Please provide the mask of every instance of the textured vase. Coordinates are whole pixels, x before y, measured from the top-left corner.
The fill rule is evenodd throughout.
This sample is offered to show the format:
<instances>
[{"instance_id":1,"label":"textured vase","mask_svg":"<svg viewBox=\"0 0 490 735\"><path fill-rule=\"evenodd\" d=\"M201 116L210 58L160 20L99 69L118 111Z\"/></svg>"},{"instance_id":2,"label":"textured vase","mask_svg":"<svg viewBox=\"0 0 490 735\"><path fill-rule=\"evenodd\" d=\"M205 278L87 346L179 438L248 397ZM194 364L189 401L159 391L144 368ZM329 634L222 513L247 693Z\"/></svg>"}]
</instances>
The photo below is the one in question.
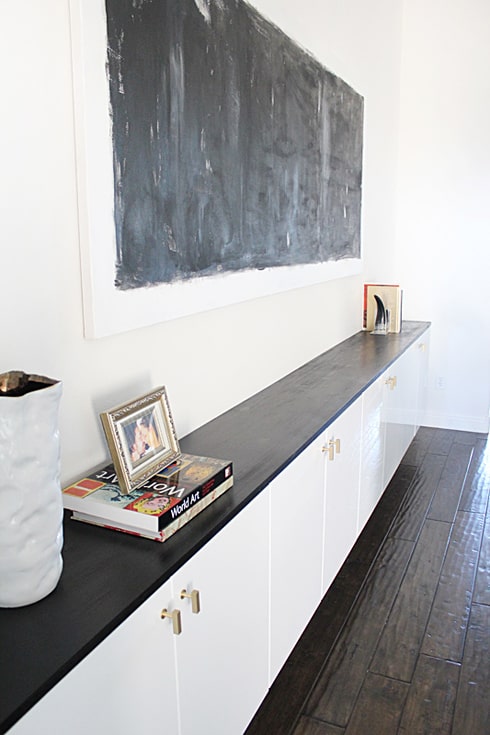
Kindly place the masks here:
<instances>
[{"instance_id":1,"label":"textured vase","mask_svg":"<svg viewBox=\"0 0 490 735\"><path fill-rule=\"evenodd\" d=\"M60 452L58 416L62 387L61 382L38 376L28 376L19 372L0 374L0 607L16 607L31 604L45 597L56 587L62 572L63 512L60 483Z\"/></svg>"}]
</instances>

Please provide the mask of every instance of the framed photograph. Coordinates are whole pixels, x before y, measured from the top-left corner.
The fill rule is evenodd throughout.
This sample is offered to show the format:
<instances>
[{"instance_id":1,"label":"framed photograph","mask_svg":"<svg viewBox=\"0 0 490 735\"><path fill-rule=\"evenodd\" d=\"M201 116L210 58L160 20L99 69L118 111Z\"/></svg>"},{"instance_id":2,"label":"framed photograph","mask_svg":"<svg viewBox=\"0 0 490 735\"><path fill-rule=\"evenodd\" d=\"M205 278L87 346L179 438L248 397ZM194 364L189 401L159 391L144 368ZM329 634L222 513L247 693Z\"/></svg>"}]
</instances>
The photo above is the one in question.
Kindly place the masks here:
<instances>
[{"instance_id":1,"label":"framed photograph","mask_svg":"<svg viewBox=\"0 0 490 735\"><path fill-rule=\"evenodd\" d=\"M149 393L105 412L100 415L110 451L118 478L121 492L127 494L144 484L148 479L171 464L181 454L179 445L165 387L161 386Z\"/></svg>"}]
</instances>

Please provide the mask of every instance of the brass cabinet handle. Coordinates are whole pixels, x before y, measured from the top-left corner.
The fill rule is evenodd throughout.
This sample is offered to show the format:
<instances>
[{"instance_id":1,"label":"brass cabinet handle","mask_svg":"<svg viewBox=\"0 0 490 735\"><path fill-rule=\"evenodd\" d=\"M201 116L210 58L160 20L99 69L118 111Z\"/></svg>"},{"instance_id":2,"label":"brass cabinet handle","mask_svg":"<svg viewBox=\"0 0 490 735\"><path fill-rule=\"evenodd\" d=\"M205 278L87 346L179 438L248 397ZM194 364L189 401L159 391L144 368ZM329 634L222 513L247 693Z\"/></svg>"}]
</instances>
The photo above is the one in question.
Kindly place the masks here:
<instances>
[{"instance_id":1,"label":"brass cabinet handle","mask_svg":"<svg viewBox=\"0 0 490 735\"><path fill-rule=\"evenodd\" d=\"M335 453L339 454L341 450L340 439L336 438L338 439L333 439L329 440L328 445L324 445L322 448L322 452L327 452L328 454L329 461L333 461Z\"/></svg>"},{"instance_id":2,"label":"brass cabinet handle","mask_svg":"<svg viewBox=\"0 0 490 735\"><path fill-rule=\"evenodd\" d=\"M391 391L392 390L396 387L397 383L397 377L395 376L391 377L389 377L389 378L385 380L385 384L390 386Z\"/></svg>"},{"instance_id":3,"label":"brass cabinet handle","mask_svg":"<svg viewBox=\"0 0 490 735\"><path fill-rule=\"evenodd\" d=\"M199 614L200 610L200 593L198 589L193 589L189 594L186 589L182 589L180 595L181 599L187 598L191 600L191 605L192 613Z\"/></svg>"},{"instance_id":4,"label":"brass cabinet handle","mask_svg":"<svg viewBox=\"0 0 490 735\"><path fill-rule=\"evenodd\" d=\"M173 633L176 635L180 635L182 631L181 620L181 614L179 609L176 609L170 612L165 608L161 612L161 617L162 619L166 618L170 618L172 621Z\"/></svg>"}]
</instances>

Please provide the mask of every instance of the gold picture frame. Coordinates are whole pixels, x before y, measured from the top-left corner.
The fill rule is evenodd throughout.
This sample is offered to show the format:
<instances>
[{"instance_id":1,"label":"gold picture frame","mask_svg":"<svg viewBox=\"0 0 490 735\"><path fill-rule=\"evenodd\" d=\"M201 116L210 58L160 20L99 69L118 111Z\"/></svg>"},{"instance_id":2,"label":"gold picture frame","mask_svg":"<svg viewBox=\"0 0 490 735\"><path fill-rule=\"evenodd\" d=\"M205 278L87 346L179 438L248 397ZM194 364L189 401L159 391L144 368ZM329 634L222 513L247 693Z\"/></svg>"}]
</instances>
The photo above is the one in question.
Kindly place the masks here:
<instances>
[{"instance_id":1,"label":"gold picture frame","mask_svg":"<svg viewBox=\"0 0 490 735\"><path fill-rule=\"evenodd\" d=\"M159 386L149 393L100 414L100 416L122 493L127 494L144 484L148 479L162 470L178 458L181 454L165 386Z\"/></svg>"}]
</instances>

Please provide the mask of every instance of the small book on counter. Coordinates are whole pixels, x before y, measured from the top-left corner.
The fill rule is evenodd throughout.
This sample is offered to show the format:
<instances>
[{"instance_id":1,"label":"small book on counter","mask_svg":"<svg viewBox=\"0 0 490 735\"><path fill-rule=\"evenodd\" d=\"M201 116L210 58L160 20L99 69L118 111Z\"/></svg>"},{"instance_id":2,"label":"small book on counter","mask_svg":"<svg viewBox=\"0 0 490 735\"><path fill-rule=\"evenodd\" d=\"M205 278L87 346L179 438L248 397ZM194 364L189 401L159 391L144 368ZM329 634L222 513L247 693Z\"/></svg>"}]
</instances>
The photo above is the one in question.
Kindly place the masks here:
<instances>
[{"instance_id":1,"label":"small book on counter","mask_svg":"<svg viewBox=\"0 0 490 735\"><path fill-rule=\"evenodd\" d=\"M62 492L64 508L72 511L72 519L163 542L233 486L233 467L230 461L182 453L177 460L147 481L144 485L128 494L123 494L120 490L116 472L112 464L89 475L66 488Z\"/></svg>"},{"instance_id":2,"label":"small book on counter","mask_svg":"<svg viewBox=\"0 0 490 735\"><path fill-rule=\"evenodd\" d=\"M403 291L398 284L365 283L364 285L363 312L363 329L371 332L375 331L378 306L380 300L384 308L387 319L386 328L386 332L391 333L400 333L402 325L402 303Z\"/></svg>"}]
</instances>

